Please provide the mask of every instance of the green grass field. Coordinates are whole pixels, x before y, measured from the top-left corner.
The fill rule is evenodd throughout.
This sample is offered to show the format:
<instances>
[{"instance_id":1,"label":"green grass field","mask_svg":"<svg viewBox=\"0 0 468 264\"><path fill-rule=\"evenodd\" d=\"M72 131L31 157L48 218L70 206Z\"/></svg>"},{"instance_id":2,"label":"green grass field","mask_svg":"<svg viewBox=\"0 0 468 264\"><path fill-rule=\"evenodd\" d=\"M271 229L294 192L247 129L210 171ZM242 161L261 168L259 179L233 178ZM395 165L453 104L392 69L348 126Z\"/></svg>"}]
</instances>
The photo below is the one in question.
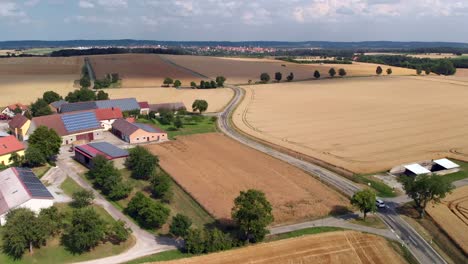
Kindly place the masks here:
<instances>
[{"instance_id":1,"label":"green grass field","mask_svg":"<svg viewBox=\"0 0 468 264\"><path fill-rule=\"evenodd\" d=\"M371 188L375 190L377 196L386 198L391 197L396 197L398 194L390 187L383 182L375 178L370 175L356 175L352 177L354 181L360 183L370 186Z\"/></svg>"},{"instance_id":2,"label":"green grass field","mask_svg":"<svg viewBox=\"0 0 468 264\"><path fill-rule=\"evenodd\" d=\"M196 134L215 132L217 131L217 127L216 122L212 117L206 116L191 115L189 116L185 116L182 120L184 124L182 128L176 129L173 124L165 125L161 124L155 119L150 120L140 119L136 121L138 122L145 123L153 125L167 132L169 139L174 139L178 136Z\"/></svg>"},{"instance_id":3,"label":"green grass field","mask_svg":"<svg viewBox=\"0 0 468 264\"><path fill-rule=\"evenodd\" d=\"M441 176L442 177L452 183L452 182L468 178L468 162L458 161L460 160L454 160L455 163L459 165L460 165L460 171L453 173Z\"/></svg>"},{"instance_id":4,"label":"green grass field","mask_svg":"<svg viewBox=\"0 0 468 264\"><path fill-rule=\"evenodd\" d=\"M356 219L353 219L349 221L351 223L365 226L374 228L383 229L387 229L387 227L385 224L379 217L371 215L367 215L365 222L364 219L360 217Z\"/></svg>"},{"instance_id":5,"label":"green grass field","mask_svg":"<svg viewBox=\"0 0 468 264\"><path fill-rule=\"evenodd\" d=\"M61 50L61 48L34 48L30 49L24 50L22 52L23 54L40 55L46 55L52 53L54 51Z\"/></svg>"},{"instance_id":6,"label":"green grass field","mask_svg":"<svg viewBox=\"0 0 468 264\"><path fill-rule=\"evenodd\" d=\"M67 195L71 197L73 193L83 190L85 190L80 186L72 179L68 177L67 177L65 181L60 185L60 187L64 192Z\"/></svg>"},{"instance_id":7,"label":"green grass field","mask_svg":"<svg viewBox=\"0 0 468 264\"><path fill-rule=\"evenodd\" d=\"M193 256L192 254L184 253L183 253L178 250L170 250L172 251L168 251L149 256L138 259L128 262L126 263L129 264L136 264L153 262L157 262L173 260L179 259L186 258Z\"/></svg>"}]
</instances>

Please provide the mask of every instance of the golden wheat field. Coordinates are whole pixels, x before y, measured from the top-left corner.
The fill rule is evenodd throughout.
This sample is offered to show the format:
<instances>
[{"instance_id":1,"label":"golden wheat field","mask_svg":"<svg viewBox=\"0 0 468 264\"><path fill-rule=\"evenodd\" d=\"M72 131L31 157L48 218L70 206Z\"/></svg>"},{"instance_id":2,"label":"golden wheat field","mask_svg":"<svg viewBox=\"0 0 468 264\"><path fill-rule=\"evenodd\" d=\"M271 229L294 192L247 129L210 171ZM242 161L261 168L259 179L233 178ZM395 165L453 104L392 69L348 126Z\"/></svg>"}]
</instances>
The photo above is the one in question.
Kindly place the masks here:
<instances>
[{"instance_id":1,"label":"golden wheat field","mask_svg":"<svg viewBox=\"0 0 468 264\"><path fill-rule=\"evenodd\" d=\"M440 204L429 204L425 210L443 230L464 250L466 255L468 252L468 185L455 190L445 198L443 200Z\"/></svg>"},{"instance_id":2,"label":"golden wheat field","mask_svg":"<svg viewBox=\"0 0 468 264\"><path fill-rule=\"evenodd\" d=\"M64 95L73 90L74 81L80 78L80 74L83 63L82 58L76 57L59 58L39 57L24 57L20 58L4 58L0 59L0 92L3 94L0 97L0 106L3 106L19 102L27 104L33 101L42 95L45 91L52 90Z\"/></svg>"},{"instance_id":3,"label":"golden wheat field","mask_svg":"<svg viewBox=\"0 0 468 264\"><path fill-rule=\"evenodd\" d=\"M269 74L272 80L276 72L282 72L284 81L291 71L293 72L296 80L312 79L315 70L319 70L322 77L327 77L329 69L333 67L337 72L339 68L344 68L349 76L362 76L375 75L377 64L359 63L354 63L350 65L328 64L299 64L270 59L222 58L201 56L169 55L161 55L166 58L179 65L211 78L222 75L227 78L227 83L236 84L247 84L250 80L254 83L259 80L261 73L265 72ZM382 65L384 71L388 68L392 68L393 75L408 75L415 74L415 70L395 67L389 67Z\"/></svg>"},{"instance_id":4,"label":"golden wheat field","mask_svg":"<svg viewBox=\"0 0 468 264\"><path fill-rule=\"evenodd\" d=\"M243 131L256 137L321 160L356 173L366 173L382 171L403 163L449 156L457 159L468 160L468 105L465 100L468 96L468 83L461 81L454 82L449 80L426 77L391 77L385 76L299 82L294 83L245 86L246 94L245 99L233 116L234 124Z\"/></svg>"},{"instance_id":5,"label":"golden wheat field","mask_svg":"<svg viewBox=\"0 0 468 264\"><path fill-rule=\"evenodd\" d=\"M304 264L320 263L339 264L343 263L354 264L368 264L373 263L378 264L393 263L397 264L406 263L389 245L387 241L383 238L368 234L351 231L342 231L311 235L255 245L202 256L195 257L171 261L162 262L168 264L211 264L220 263L229 264L246 263L269 264L297 263Z\"/></svg>"},{"instance_id":6,"label":"golden wheat field","mask_svg":"<svg viewBox=\"0 0 468 264\"><path fill-rule=\"evenodd\" d=\"M191 110L191 106L194 100L201 99L208 101L208 108L207 112L217 112L222 110L233 97L233 91L227 88L209 89L186 89L164 88L118 88L116 89L107 89L106 91L110 96L112 98L125 98L131 96L136 98L140 101L147 101L151 104L175 102L183 102L189 111Z\"/></svg>"}]
</instances>

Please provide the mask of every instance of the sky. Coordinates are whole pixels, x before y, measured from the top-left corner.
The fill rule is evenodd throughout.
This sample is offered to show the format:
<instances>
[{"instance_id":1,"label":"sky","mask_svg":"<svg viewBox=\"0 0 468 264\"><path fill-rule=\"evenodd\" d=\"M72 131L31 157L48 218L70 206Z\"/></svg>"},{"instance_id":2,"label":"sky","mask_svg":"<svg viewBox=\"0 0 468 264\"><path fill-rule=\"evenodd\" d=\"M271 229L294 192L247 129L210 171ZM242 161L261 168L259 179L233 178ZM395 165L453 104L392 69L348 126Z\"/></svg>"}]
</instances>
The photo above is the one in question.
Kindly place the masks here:
<instances>
[{"instance_id":1,"label":"sky","mask_svg":"<svg viewBox=\"0 0 468 264\"><path fill-rule=\"evenodd\" d=\"M264 40L293 41L319 40L332 41L375 41L380 40L403 41L435 41L468 42L468 0L231 0L15 0L0 0L0 40L59 40L82 39L131 39L190 41L216 40L223 41Z\"/></svg>"}]
</instances>

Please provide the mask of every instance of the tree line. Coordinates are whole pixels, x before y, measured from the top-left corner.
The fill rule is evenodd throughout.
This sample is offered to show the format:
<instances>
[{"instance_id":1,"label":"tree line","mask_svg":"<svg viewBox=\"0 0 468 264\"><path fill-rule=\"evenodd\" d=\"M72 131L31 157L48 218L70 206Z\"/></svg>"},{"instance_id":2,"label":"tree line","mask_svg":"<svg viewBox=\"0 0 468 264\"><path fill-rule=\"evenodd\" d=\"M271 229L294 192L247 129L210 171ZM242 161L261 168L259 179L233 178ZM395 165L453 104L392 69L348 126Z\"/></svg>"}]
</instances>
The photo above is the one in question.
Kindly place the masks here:
<instances>
[{"instance_id":1,"label":"tree line","mask_svg":"<svg viewBox=\"0 0 468 264\"><path fill-rule=\"evenodd\" d=\"M167 54L180 55L184 55L189 54L182 49L176 48L92 48L90 49L66 49L54 51L49 55L52 57L62 57L95 55L118 54L134 53L135 54Z\"/></svg>"},{"instance_id":2,"label":"tree line","mask_svg":"<svg viewBox=\"0 0 468 264\"><path fill-rule=\"evenodd\" d=\"M199 85L197 85L193 80L190 84L190 87L194 89L209 89L221 87L224 87L224 82L225 84L226 78L223 76L218 76L213 80L201 80ZM163 82L163 87L170 87L172 84L172 87L177 88L181 87L183 83L179 80L175 80L175 81L171 78L170 77L166 77Z\"/></svg>"}]
</instances>

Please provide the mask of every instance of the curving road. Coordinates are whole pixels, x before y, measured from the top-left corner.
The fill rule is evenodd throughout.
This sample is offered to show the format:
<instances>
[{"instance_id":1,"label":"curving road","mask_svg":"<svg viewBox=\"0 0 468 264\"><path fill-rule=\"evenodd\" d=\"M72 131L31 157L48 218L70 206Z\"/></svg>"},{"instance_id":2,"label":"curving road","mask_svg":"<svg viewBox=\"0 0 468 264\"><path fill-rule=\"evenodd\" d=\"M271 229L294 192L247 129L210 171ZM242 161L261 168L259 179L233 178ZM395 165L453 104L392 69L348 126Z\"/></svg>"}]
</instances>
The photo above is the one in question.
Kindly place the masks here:
<instances>
[{"instance_id":1,"label":"curving road","mask_svg":"<svg viewBox=\"0 0 468 264\"><path fill-rule=\"evenodd\" d=\"M231 117L244 96L244 90L239 87L231 85L226 86L235 92L234 97L225 109L219 114L218 125L221 131L227 135L243 144L281 160L299 168L316 176L322 181L334 187L348 196L352 196L357 191L362 189L353 182L337 174L319 166L296 158L276 150L240 133L236 130L231 122ZM394 211L398 203L388 200L388 208L381 210L378 214L383 221L389 226L391 231L395 233L402 243L404 243L418 260L421 263L429 263L446 264L445 260L408 224ZM301 229L300 226L296 229Z\"/></svg>"}]
</instances>

